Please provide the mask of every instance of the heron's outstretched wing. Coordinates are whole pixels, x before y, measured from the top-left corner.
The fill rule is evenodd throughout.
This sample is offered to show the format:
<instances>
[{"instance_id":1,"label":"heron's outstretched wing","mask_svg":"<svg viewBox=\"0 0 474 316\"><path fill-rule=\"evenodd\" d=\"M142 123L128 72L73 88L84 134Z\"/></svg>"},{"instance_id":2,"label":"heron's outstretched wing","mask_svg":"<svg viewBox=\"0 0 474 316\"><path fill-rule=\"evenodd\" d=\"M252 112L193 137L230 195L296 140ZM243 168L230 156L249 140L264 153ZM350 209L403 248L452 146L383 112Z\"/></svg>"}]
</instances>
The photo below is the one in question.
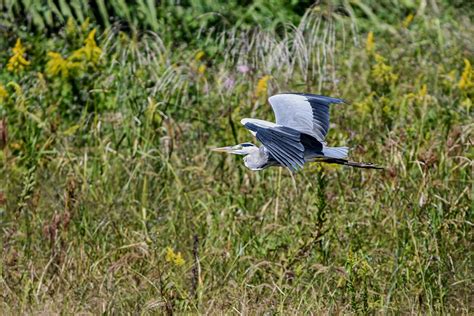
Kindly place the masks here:
<instances>
[{"instance_id":1,"label":"heron's outstretched wing","mask_svg":"<svg viewBox=\"0 0 474 316\"><path fill-rule=\"evenodd\" d=\"M276 124L279 125L289 127L298 131L315 137L319 141L323 143L329 129L329 105L332 103L344 103L344 100L325 96L310 94L285 93L275 95L270 97L269 101L272 107L276 117Z\"/></svg>"},{"instance_id":2,"label":"heron's outstretched wing","mask_svg":"<svg viewBox=\"0 0 474 316\"><path fill-rule=\"evenodd\" d=\"M242 124L253 133L256 137L279 163L293 171L295 171L302 168L305 162L304 157L304 147L300 141L300 132L291 128L283 126L279 126L273 123L254 119L242 119Z\"/></svg>"}]
</instances>

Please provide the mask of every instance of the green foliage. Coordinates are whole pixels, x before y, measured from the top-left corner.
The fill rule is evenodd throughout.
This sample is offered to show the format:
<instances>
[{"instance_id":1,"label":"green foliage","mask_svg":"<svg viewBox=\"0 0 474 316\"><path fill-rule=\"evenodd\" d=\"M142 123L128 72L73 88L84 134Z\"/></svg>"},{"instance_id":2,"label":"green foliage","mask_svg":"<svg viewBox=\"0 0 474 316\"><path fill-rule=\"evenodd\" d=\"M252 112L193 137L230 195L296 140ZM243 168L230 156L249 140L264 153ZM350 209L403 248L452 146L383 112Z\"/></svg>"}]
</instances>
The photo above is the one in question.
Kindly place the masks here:
<instances>
[{"instance_id":1,"label":"green foliage","mask_svg":"<svg viewBox=\"0 0 474 316\"><path fill-rule=\"evenodd\" d=\"M121 0L114 0L110 1L98 0L87 1L83 0L62 1L45 1L41 2L28 0L6 0L0 3L0 8L7 13L4 17L4 23L9 26L15 27L16 22L24 20L26 15L28 23L22 25L28 28L40 32L57 29L65 24L68 19L72 19L79 24L83 23L89 18L98 25L109 28L113 23L121 23L123 27L142 30L150 30L161 33L168 39L175 39L189 41L193 41L198 34L204 30L208 32L220 31L238 26L243 29L249 29L258 24L264 27L273 29L284 24L297 23L312 1L289 1L277 0L265 1L261 0L247 1L239 1L233 0L224 2L212 0L164 1L140 0L132 2Z\"/></svg>"},{"instance_id":2,"label":"green foliage","mask_svg":"<svg viewBox=\"0 0 474 316\"><path fill-rule=\"evenodd\" d=\"M254 1L242 7L236 0L225 4L212 1L159 2L151 1L49 1L43 5L36 1L2 1L5 21L12 23L0 39L0 218L2 249L0 265L1 314L169 313L341 314L472 314L473 205L472 198L472 115L473 81L472 12L441 2L388 1L321 4L304 11L302 2ZM208 149L252 139L250 134L237 123L242 117L274 118L265 97L281 91L302 91L342 97L351 103L333 107L328 144L352 146L351 159L386 165L384 172L312 164L294 176L279 167L258 172L247 171L239 157L213 154ZM131 28L107 27L111 16L130 23ZM31 17L13 26L26 9ZM47 29L46 35L29 31Z\"/></svg>"}]
</instances>

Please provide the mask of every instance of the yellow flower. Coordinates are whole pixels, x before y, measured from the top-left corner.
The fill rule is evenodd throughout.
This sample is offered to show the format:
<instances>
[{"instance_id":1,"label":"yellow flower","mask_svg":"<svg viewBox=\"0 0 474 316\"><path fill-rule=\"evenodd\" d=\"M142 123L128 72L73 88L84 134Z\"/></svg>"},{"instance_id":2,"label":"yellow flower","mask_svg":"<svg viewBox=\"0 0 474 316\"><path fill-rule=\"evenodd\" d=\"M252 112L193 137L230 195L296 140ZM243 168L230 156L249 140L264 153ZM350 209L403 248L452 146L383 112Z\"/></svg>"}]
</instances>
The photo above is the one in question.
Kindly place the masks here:
<instances>
[{"instance_id":1,"label":"yellow flower","mask_svg":"<svg viewBox=\"0 0 474 316\"><path fill-rule=\"evenodd\" d=\"M21 42L21 40L22 39L18 38L14 47L15 48L12 48L13 53L16 54L22 55L25 54L26 51Z\"/></svg>"},{"instance_id":2,"label":"yellow flower","mask_svg":"<svg viewBox=\"0 0 474 316\"><path fill-rule=\"evenodd\" d=\"M444 73L441 76L442 79L441 82L442 85L445 89L450 90L455 86L458 87L457 72L456 70L453 70L447 73L446 72L443 67L440 67L440 73Z\"/></svg>"},{"instance_id":3,"label":"yellow flower","mask_svg":"<svg viewBox=\"0 0 474 316\"><path fill-rule=\"evenodd\" d=\"M308 165L308 172L310 173L314 173L321 172L323 169L322 164L318 162L315 162Z\"/></svg>"},{"instance_id":4,"label":"yellow flower","mask_svg":"<svg viewBox=\"0 0 474 316\"><path fill-rule=\"evenodd\" d=\"M63 58L59 53L53 52L48 52L49 61L47 62L45 71L48 76L56 76L60 74L63 78L71 77L71 72L86 69L87 63L91 63L93 66L97 65L102 54L102 49L97 46L95 38L96 29L93 29L84 41L84 46L76 50L67 58Z\"/></svg>"},{"instance_id":5,"label":"yellow flower","mask_svg":"<svg viewBox=\"0 0 474 316\"><path fill-rule=\"evenodd\" d=\"M461 90L468 90L473 87L474 87L473 76L474 78L474 73L470 62L468 59L464 59L465 66L463 72L459 81L458 85Z\"/></svg>"},{"instance_id":6,"label":"yellow flower","mask_svg":"<svg viewBox=\"0 0 474 316\"><path fill-rule=\"evenodd\" d=\"M412 21L413 21L414 17L414 16L411 12L404 20L402 24L404 28L408 28Z\"/></svg>"},{"instance_id":7,"label":"yellow flower","mask_svg":"<svg viewBox=\"0 0 474 316\"><path fill-rule=\"evenodd\" d=\"M373 99L375 95L375 92L371 92L368 96L363 99L365 100L355 103L355 107L358 112L362 114L365 114L370 113L373 108L373 104L374 100Z\"/></svg>"},{"instance_id":8,"label":"yellow flower","mask_svg":"<svg viewBox=\"0 0 474 316\"><path fill-rule=\"evenodd\" d=\"M201 64L198 68L198 73L201 74L201 75L205 73L207 67L205 66L207 65Z\"/></svg>"},{"instance_id":9,"label":"yellow flower","mask_svg":"<svg viewBox=\"0 0 474 316\"><path fill-rule=\"evenodd\" d=\"M372 54L373 53L375 44L374 39L373 33L374 32L370 31L367 36L366 43L366 50L368 54Z\"/></svg>"},{"instance_id":10,"label":"yellow flower","mask_svg":"<svg viewBox=\"0 0 474 316\"><path fill-rule=\"evenodd\" d=\"M129 42L129 38L128 35L124 32L120 31L118 35L118 36L120 43L124 45L128 43Z\"/></svg>"},{"instance_id":11,"label":"yellow flower","mask_svg":"<svg viewBox=\"0 0 474 316\"><path fill-rule=\"evenodd\" d=\"M66 59L62 57L59 53L53 52L48 52L49 61L47 62L45 71L47 75L52 76L50 77L56 76L59 74L64 78L69 77L71 71L78 70L81 66L81 64L73 61L68 58Z\"/></svg>"},{"instance_id":12,"label":"yellow flower","mask_svg":"<svg viewBox=\"0 0 474 316\"><path fill-rule=\"evenodd\" d=\"M25 49L22 44L20 39L17 39L15 46L12 49L13 54L10 58L8 62L7 67L8 71L13 72L19 72L26 68L30 63L29 61L24 58L25 50Z\"/></svg>"},{"instance_id":13,"label":"yellow flower","mask_svg":"<svg viewBox=\"0 0 474 316\"><path fill-rule=\"evenodd\" d=\"M46 67L45 72L50 76L55 76L59 74L60 72L63 77L67 77L69 73L69 71L66 66L67 62L59 53L53 52L48 52L47 54L50 59L49 60L46 65Z\"/></svg>"},{"instance_id":14,"label":"yellow flower","mask_svg":"<svg viewBox=\"0 0 474 316\"><path fill-rule=\"evenodd\" d=\"M38 85L40 86L42 90L46 89L47 83L46 85L46 81L44 77L43 73L39 72L37 73L38 81Z\"/></svg>"},{"instance_id":15,"label":"yellow flower","mask_svg":"<svg viewBox=\"0 0 474 316\"><path fill-rule=\"evenodd\" d=\"M198 61L200 61L205 54L204 51L198 51L195 56L195 60Z\"/></svg>"},{"instance_id":16,"label":"yellow flower","mask_svg":"<svg viewBox=\"0 0 474 316\"><path fill-rule=\"evenodd\" d=\"M412 92L404 95L405 99L411 104L419 105L423 104L427 104L433 101L435 99L430 95L428 93L427 84L423 84L421 88L415 93Z\"/></svg>"},{"instance_id":17,"label":"yellow flower","mask_svg":"<svg viewBox=\"0 0 474 316\"><path fill-rule=\"evenodd\" d=\"M456 70L453 70L447 74L446 77L446 78L452 82L454 82L456 78Z\"/></svg>"},{"instance_id":18,"label":"yellow flower","mask_svg":"<svg viewBox=\"0 0 474 316\"><path fill-rule=\"evenodd\" d=\"M470 110L472 106L472 100L469 98L464 99L461 103L461 106L465 107L468 113L470 113Z\"/></svg>"},{"instance_id":19,"label":"yellow flower","mask_svg":"<svg viewBox=\"0 0 474 316\"><path fill-rule=\"evenodd\" d=\"M82 31L85 32L86 32L89 27L90 22L90 18L88 16L83 23L81 25L81 27L80 25Z\"/></svg>"},{"instance_id":20,"label":"yellow flower","mask_svg":"<svg viewBox=\"0 0 474 316\"><path fill-rule=\"evenodd\" d=\"M427 85L425 84L423 84L422 87L419 92L419 96L422 98L425 98L423 97L427 96Z\"/></svg>"},{"instance_id":21,"label":"yellow flower","mask_svg":"<svg viewBox=\"0 0 474 316\"><path fill-rule=\"evenodd\" d=\"M26 60L23 56L16 54L9 59L7 66L8 71L13 72L19 72L23 70L24 68L30 64L30 62Z\"/></svg>"},{"instance_id":22,"label":"yellow flower","mask_svg":"<svg viewBox=\"0 0 474 316\"><path fill-rule=\"evenodd\" d=\"M97 64L102 54L102 49L96 45L95 37L96 29L94 28L87 37L84 42L84 46L79 49L74 51L68 59L79 61L84 61L90 62L95 65Z\"/></svg>"},{"instance_id":23,"label":"yellow flower","mask_svg":"<svg viewBox=\"0 0 474 316\"><path fill-rule=\"evenodd\" d=\"M15 150L20 150L22 148L22 144L18 142L14 142L16 143L11 143L10 147Z\"/></svg>"},{"instance_id":24,"label":"yellow flower","mask_svg":"<svg viewBox=\"0 0 474 316\"><path fill-rule=\"evenodd\" d=\"M84 43L85 43L85 47L84 47L86 55L88 60L95 62L99 59L102 53L102 51L97 45L95 39L96 29L94 28L89 34L86 39Z\"/></svg>"},{"instance_id":25,"label":"yellow flower","mask_svg":"<svg viewBox=\"0 0 474 316\"><path fill-rule=\"evenodd\" d=\"M379 54L375 54L375 58L376 62L371 71L371 75L375 83L382 85L389 85L395 83L398 79L398 75L393 72L393 67L385 63L385 59Z\"/></svg>"},{"instance_id":26,"label":"yellow flower","mask_svg":"<svg viewBox=\"0 0 474 316\"><path fill-rule=\"evenodd\" d=\"M267 94L268 86L268 82L271 78L271 76L270 75L266 75L259 79L255 92L255 95L258 97L265 97Z\"/></svg>"},{"instance_id":27,"label":"yellow flower","mask_svg":"<svg viewBox=\"0 0 474 316\"><path fill-rule=\"evenodd\" d=\"M71 17L69 17L67 21L65 29L66 33L66 34L71 35L75 33L77 28L73 18Z\"/></svg>"},{"instance_id":28,"label":"yellow flower","mask_svg":"<svg viewBox=\"0 0 474 316\"><path fill-rule=\"evenodd\" d=\"M342 169L342 166L340 164L336 164L324 163L326 164L322 164L323 169L327 171L332 172Z\"/></svg>"},{"instance_id":29,"label":"yellow flower","mask_svg":"<svg viewBox=\"0 0 474 316\"><path fill-rule=\"evenodd\" d=\"M173 249L171 247L167 247L166 252L165 260L168 262L171 262L178 266L181 266L185 264L185 260L182 257L181 253L179 252L175 253Z\"/></svg>"},{"instance_id":30,"label":"yellow flower","mask_svg":"<svg viewBox=\"0 0 474 316\"><path fill-rule=\"evenodd\" d=\"M3 102L7 97L8 99L8 92L5 87L1 84L0 85L0 102Z\"/></svg>"}]
</instances>

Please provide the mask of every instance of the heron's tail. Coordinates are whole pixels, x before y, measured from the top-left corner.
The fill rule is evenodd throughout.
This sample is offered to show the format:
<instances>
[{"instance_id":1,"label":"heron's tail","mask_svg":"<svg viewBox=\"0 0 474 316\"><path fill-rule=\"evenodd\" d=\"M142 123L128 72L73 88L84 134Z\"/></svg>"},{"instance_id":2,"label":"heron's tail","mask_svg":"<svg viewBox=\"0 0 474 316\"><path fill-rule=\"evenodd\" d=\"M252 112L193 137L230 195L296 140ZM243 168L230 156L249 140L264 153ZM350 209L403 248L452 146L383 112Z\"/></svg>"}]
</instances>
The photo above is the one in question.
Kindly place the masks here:
<instances>
[{"instance_id":1,"label":"heron's tail","mask_svg":"<svg viewBox=\"0 0 474 316\"><path fill-rule=\"evenodd\" d=\"M347 147L324 147L322 151L323 151L324 156L331 158L342 159L347 159L349 148Z\"/></svg>"},{"instance_id":2,"label":"heron's tail","mask_svg":"<svg viewBox=\"0 0 474 316\"><path fill-rule=\"evenodd\" d=\"M347 147L324 147L322 151L323 151L324 156L320 156L314 157L311 161L328 163L344 165L358 168L375 169L385 169L382 167L371 163L367 163L350 161L347 159L349 148Z\"/></svg>"}]
</instances>

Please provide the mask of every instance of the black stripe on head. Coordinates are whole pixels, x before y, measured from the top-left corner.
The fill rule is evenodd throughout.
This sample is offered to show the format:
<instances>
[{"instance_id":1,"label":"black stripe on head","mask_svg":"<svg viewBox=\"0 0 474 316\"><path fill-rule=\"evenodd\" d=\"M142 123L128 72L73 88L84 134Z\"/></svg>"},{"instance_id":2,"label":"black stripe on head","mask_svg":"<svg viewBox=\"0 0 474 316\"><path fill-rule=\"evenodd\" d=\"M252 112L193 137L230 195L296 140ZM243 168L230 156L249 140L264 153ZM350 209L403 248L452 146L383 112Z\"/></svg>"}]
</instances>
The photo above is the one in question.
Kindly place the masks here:
<instances>
[{"instance_id":1,"label":"black stripe on head","mask_svg":"<svg viewBox=\"0 0 474 316\"><path fill-rule=\"evenodd\" d=\"M243 147L255 147L255 145L251 143L246 142L246 143L239 144Z\"/></svg>"}]
</instances>

